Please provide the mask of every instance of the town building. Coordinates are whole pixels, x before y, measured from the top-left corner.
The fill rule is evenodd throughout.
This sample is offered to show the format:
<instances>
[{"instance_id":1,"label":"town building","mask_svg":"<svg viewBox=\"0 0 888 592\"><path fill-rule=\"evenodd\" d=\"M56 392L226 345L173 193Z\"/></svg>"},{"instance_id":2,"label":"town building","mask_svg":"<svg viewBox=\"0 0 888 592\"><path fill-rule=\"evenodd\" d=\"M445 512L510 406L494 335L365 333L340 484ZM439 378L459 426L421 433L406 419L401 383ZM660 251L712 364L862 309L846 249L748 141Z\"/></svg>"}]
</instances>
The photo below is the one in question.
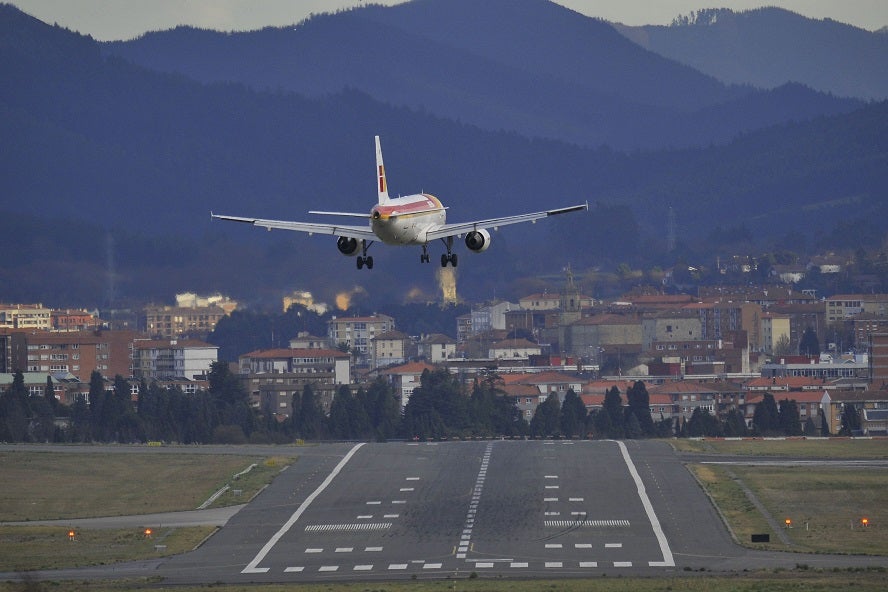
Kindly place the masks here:
<instances>
[{"instance_id":1,"label":"town building","mask_svg":"<svg viewBox=\"0 0 888 592\"><path fill-rule=\"evenodd\" d=\"M294 395L298 403L306 385L310 385L324 408L328 412L338 386L351 384L351 358L349 354L334 349L300 348L283 349L256 350L238 358L238 374L253 402L267 413L288 417L293 414Z\"/></svg>"},{"instance_id":2,"label":"town building","mask_svg":"<svg viewBox=\"0 0 888 592\"><path fill-rule=\"evenodd\" d=\"M759 350L767 354L771 354L780 353L780 346L785 347L787 351L782 353L787 353L792 351L790 339L790 320L789 316L772 313L763 313L761 317L760 328L760 337Z\"/></svg>"},{"instance_id":3,"label":"town building","mask_svg":"<svg viewBox=\"0 0 888 592\"><path fill-rule=\"evenodd\" d=\"M561 328L560 352L565 355L569 355L584 359L588 359L600 364L603 351L608 350L615 352L621 350L626 352L633 351L640 351L642 342L642 325L640 320L637 316L629 314L610 314L606 313L582 318L568 325Z\"/></svg>"},{"instance_id":4,"label":"town building","mask_svg":"<svg viewBox=\"0 0 888 592\"><path fill-rule=\"evenodd\" d=\"M649 351L655 342L684 342L703 339L702 334L702 323L696 311L682 309L671 311L663 311L645 314L642 320L642 347L644 351Z\"/></svg>"},{"instance_id":5,"label":"town building","mask_svg":"<svg viewBox=\"0 0 888 592\"><path fill-rule=\"evenodd\" d=\"M292 349L332 349L328 336L321 337L312 335L306 331L300 331L297 335L289 341L289 347Z\"/></svg>"},{"instance_id":6,"label":"town building","mask_svg":"<svg viewBox=\"0 0 888 592\"><path fill-rule=\"evenodd\" d=\"M220 320L228 314L222 307L213 304L206 306L195 307L171 306L151 306L145 307L141 324L147 334L154 339L176 339L182 337L198 338L203 339L213 331Z\"/></svg>"},{"instance_id":7,"label":"town building","mask_svg":"<svg viewBox=\"0 0 888 592\"><path fill-rule=\"evenodd\" d=\"M127 378L132 375L131 343L139 335L136 331L123 330L121 331L73 331L69 332L27 331L11 333L9 337L11 348L11 371L18 369L23 371L56 374L70 373L79 380L88 383L92 372L98 370L106 379L119 375Z\"/></svg>"},{"instance_id":8,"label":"town building","mask_svg":"<svg viewBox=\"0 0 888 592\"><path fill-rule=\"evenodd\" d=\"M531 356L539 356L542 352L540 346L525 339L508 339L492 343L487 357L494 360L503 359L519 359L526 360L531 358Z\"/></svg>"},{"instance_id":9,"label":"town building","mask_svg":"<svg viewBox=\"0 0 888 592\"><path fill-rule=\"evenodd\" d=\"M879 388L879 390L857 391L843 390L827 390L823 392L822 407L831 435L838 435L842 426L842 415L846 405L852 406L857 410L860 421L860 432L852 435L865 436L888 436L888 391Z\"/></svg>"},{"instance_id":10,"label":"town building","mask_svg":"<svg viewBox=\"0 0 888 592\"><path fill-rule=\"evenodd\" d=\"M332 318L328 323L328 338L331 344L337 347L341 346L350 350L356 355L356 365L366 365L370 364L371 341L377 337L395 329L395 322L392 317L382 314L377 314L370 316Z\"/></svg>"},{"instance_id":11,"label":"town building","mask_svg":"<svg viewBox=\"0 0 888 592\"><path fill-rule=\"evenodd\" d=\"M64 309L66 310L51 310L51 328L55 331L73 331L96 330L101 326L101 320L94 314L84 310Z\"/></svg>"},{"instance_id":12,"label":"town building","mask_svg":"<svg viewBox=\"0 0 888 592\"><path fill-rule=\"evenodd\" d=\"M871 389L888 389L888 331L880 333L872 333L869 340L869 351L870 368L869 372Z\"/></svg>"},{"instance_id":13,"label":"town building","mask_svg":"<svg viewBox=\"0 0 888 592\"><path fill-rule=\"evenodd\" d=\"M175 379L202 380L209 374L212 364L218 361L218 347L202 341L192 339L166 340L136 339L133 343L133 370L132 375L135 379L154 380L171 380Z\"/></svg>"},{"instance_id":14,"label":"town building","mask_svg":"<svg viewBox=\"0 0 888 592\"><path fill-rule=\"evenodd\" d=\"M862 314L867 314L879 317L888 317L888 294L845 294L843 295L836 295L826 298L826 317L827 323L834 323L849 320Z\"/></svg>"},{"instance_id":15,"label":"town building","mask_svg":"<svg viewBox=\"0 0 888 592\"><path fill-rule=\"evenodd\" d=\"M398 366L381 370L379 374L389 382L395 390L396 395L399 399L402 411L406 407L415 388L420 387L422 374L426 371L435 371L437 367L426 362L408 362L408 363Z\"/></svg>"},{"instance_id":16,"label":"town building","mask_svg":"<svg viewBox=\"0 0 888 592\"><path fill-rule=\"evenodd\" d=\"M404 333L396 330L392 330L376 336L371 341L370 364L371 368L378 368L384 366L403 364L416 354L412 339Z\"/></svg>"},{"instance_id":17,"label":"town building","mask_svg":"<svg viewBox=\"0 0 888 592\"><path fill-rule=\"evenodd\" d=\"M440 334L433 334L422 337L417 345L417 358L435 364L446 362L456 356L457 342L452 338L446 335Z\"/></svg>"},{"instance_id":18,"label":"town building","mask_svg":"<svg viewBox=\"0 0 888 592\"><path fill-rule=\"evenodd\" d=\"M0 304L0 328L19 329L26 329L47 330L51 329L51 310L45 307L41 304Z\"/></svg>"}]
</instances>

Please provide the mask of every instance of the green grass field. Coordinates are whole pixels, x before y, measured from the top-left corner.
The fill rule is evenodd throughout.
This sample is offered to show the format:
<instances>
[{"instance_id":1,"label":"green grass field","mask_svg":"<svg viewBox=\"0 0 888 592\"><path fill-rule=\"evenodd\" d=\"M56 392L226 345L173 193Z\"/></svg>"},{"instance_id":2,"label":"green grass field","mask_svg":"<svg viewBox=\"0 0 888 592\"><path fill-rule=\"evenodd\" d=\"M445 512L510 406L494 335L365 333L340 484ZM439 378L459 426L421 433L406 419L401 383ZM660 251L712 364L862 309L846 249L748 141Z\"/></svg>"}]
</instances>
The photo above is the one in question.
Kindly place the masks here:
<instances>
[{"instance_id":1,"label":"green grass field","mask_svg":"<svg viewBox=\"0 0 888 592\"><path fill-rule=\"evenodd\" d=\"M280 458L266 459L230 455L124 454L13 452L1 452L0 457L0 472L3 476L4 487L0 488L0 521L48 520L153 513L195 509L226 484L243 492L237 498L231 492L216 504L233 504L245 502L292 459ZM255 462L257 467L236 481L231 478Z\"/></svg>"},{"instance_id":2,"label":"green grass field","mask_svg":"<svg viewBox=\"0 0 888 592\"><path fill-rule=\"evenodd\" d=\"M75 530L73 539L69 535L69 528L57 526L24 526L18 527L0 526L0 572L14 572L62 568L72 566L101 565L137 559L145 559L182 553L191 550L214 531L215 527L153 528L150 537L146 536L142 528L111 530Z\"/></svg>"},{"instance_id":3,"label":"green grass field","mask_svg":"<svg viewBox=\"0 0 888 592\"><path fill-rule=\"evenodd\" d=\"M767 456L789 456L802 458L835 459L888 459L888 439L842 439L833 438L824 440L816 439L794 440L731 440L709 439L702 440L682 439L674 439L669 441L675 449L682 452L711 453L734 455Z\"/></svg>"}]
</instances>

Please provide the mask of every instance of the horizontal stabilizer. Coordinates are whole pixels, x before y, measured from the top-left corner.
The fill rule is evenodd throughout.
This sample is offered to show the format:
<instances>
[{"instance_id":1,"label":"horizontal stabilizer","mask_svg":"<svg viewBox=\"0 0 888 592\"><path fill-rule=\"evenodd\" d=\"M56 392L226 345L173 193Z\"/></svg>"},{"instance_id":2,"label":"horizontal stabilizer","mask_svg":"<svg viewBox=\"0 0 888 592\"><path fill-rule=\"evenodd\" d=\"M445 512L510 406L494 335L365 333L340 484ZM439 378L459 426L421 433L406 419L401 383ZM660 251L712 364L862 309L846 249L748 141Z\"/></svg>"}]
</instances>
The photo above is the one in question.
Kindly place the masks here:
<instances>
[{"instance_id":1,"label":"horizontal stabilizer","mask_svg":"<svg viewBox=\"0 0 888 592\"><path fill-rule=\"evenodd\" d=\"M338 216L351 217L362 218L366 219L371 217L369 213L356 213L344 212L322 211L308 211L309 214L319 215Z\"/></svg>"}]
</instances>

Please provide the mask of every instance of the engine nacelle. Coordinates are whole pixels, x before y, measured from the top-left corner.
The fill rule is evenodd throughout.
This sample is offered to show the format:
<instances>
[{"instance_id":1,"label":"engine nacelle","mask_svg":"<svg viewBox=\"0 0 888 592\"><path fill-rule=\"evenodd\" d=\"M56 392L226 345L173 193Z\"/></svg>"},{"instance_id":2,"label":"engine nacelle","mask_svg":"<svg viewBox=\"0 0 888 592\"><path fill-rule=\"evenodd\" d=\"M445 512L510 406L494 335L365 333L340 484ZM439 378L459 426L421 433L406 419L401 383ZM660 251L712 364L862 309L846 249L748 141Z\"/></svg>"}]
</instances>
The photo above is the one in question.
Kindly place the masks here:
<instances>
[{"instance_id":1,"label":"engine nacelle","mask_svg":"<svg viewBox=\"0 0 888 592\"><path fill-rule=\"evenodd\" d=\"M359 243L357 239L343 236L338 238L337 243L337 247L340 253L346 256L356 256L359 251Z\"/></svg>"},{"instance_id":2,"label":"engine nacelle","mask_svg":"<svg viewBox=\"0 0 888 592\"><path fill-rule=\"evenodd\" d=\"M489 232L483 228L467 233L465 237L465 243L468 249L473 252L481 252L485 251L489 248L491 240Z\"/></svg>"}]
</instances>

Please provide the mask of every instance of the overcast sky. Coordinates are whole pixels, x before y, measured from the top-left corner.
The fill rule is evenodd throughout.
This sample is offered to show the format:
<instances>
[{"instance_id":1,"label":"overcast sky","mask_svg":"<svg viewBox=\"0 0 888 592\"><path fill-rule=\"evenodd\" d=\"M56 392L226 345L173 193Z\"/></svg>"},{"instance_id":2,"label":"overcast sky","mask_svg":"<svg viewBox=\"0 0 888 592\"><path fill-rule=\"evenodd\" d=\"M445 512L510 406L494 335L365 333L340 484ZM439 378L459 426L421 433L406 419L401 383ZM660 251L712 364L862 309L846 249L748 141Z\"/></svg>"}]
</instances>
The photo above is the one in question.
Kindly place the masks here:
<instances>
[{"instance_id":1,"label":"overcast sky","mask_svg":"<svg viewBox=\"0 0 888 592\"><path fill-rule=\"evenodd\" d=\"M168 29L182 24L217 30L251 30L269 26L284 26L299 22L312 13L328 12L362 3L356 0L8 0L24 11L50 24L56 23L99 40L131 39L147 31ZM667 24L676 16L706 7L726 7L736 10L755 8L765 5L782 7L812 18L829 18L870 30L876 30L888 25L888 0L557 0L562 4L587 15L630 25ZM372 0L376 3L397 4L397 0Z\"/></svg>"}]
</instances>

